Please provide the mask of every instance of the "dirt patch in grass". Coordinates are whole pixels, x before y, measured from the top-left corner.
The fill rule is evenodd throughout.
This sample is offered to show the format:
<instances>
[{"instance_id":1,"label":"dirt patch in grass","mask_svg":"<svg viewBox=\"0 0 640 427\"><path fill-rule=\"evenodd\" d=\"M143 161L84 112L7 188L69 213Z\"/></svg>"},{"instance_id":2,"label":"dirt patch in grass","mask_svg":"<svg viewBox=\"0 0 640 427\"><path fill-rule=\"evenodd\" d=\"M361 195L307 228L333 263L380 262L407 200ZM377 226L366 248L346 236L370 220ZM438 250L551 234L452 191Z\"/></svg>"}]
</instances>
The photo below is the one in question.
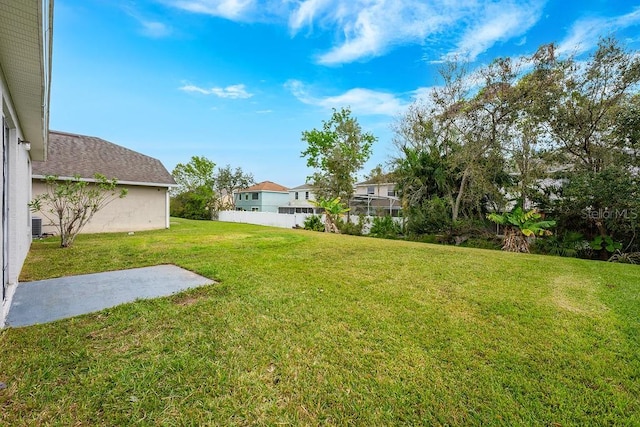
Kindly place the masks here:
<instances>
[{"instance_id":1,"label":"dirt patch in grass","mask_svg":"<svg viewBox=\"0 0 640 427\"><path fill-rule=\"evenodd\" d=\"M600 314L608 309L598 298L595 293L595 288L594 284L583 279L579 280L571 276L560 276L554 279L552 286L552 299L556 306L560 309L579 314L588 315L593 315Z\"/></svg>"}]
</instances>

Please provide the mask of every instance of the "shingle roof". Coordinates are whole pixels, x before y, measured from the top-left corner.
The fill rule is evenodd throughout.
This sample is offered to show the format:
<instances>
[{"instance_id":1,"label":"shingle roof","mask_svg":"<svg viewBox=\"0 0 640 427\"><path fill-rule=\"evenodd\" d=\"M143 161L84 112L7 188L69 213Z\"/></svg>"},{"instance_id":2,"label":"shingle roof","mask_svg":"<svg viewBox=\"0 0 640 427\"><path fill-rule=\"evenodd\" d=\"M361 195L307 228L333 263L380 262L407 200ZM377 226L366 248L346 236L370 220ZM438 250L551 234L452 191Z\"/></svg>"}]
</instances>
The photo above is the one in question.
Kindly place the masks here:
<instances>
[{"instance_id":1,"label":"shingle roof","mask_svg":"<svg viewBox=\"0 0 640 427\"><path fill-rule=\"evenodd\" d=\"M294 190L313 189L313 185L308 183L307 183L288 189L290 190Z\"/></svg>"},{"instance_id":2,"label":"shingle roof","mask_svg":"<svg viewBox=\"0 0 640 427\"><path fill-rule=\"evenodd\" d=\"M49 131L48 157L46 162L32 161L32 172L34 176L56 175L62 177L72 177L79 174L81 178L92 179L97 172L108 178L130 183L170 185L175 184L175 180L158 159L153 158L96 137L53 131Z\"/></svg>"},{"instance_id":3,"label":"shingle roof","mask_svg":"<svg viewBox=\"0 0 640 427\"><path fill-rule=\"evenodd\" d=\"M264 181L259 183L245 189L239 190L243 192L248 191L281 191L288 192L288 188L276 183L269 181Z\"/></svg>"}]
</instances>

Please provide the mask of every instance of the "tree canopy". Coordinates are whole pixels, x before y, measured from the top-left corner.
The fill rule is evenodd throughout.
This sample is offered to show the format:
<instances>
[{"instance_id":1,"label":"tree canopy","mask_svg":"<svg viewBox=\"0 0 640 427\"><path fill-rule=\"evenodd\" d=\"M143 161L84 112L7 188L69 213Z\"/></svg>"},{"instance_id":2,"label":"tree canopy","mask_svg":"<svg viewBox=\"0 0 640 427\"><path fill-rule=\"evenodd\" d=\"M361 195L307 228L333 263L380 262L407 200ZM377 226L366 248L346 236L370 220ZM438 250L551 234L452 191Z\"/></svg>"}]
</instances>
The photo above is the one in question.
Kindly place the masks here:
<instances>
[{"instance_id":1,"label":"tree canopy","mask_svg":"<svg viewBox=\"0 0 640 427\"><path fill-rule=\"evenodd\" d=\"M488 213L526 212L533 208L542 209L546 218L554 218L560 233L580 233L586 241L606 236L623 243L627 249L640 249L635 239L640 213L638 163L640 131L638 86L640 82L640 56L635 52L626 52L614 38L604 38L585 62L574 57L559 58L554 44L543 45L530 58L500 58L472 73L461 63L446 64L441 71L444 84L435 87L427 99L413 104L396 124L394 141L398 151L392 162L410 232L420 234L468 230L470 224L481 224Z\"/></svg>"},{"instance_id":2,"label":"tree canopy","mask_svg":"<svg viewBox=\"0 0 640 427\"><path fill-rule=\"evenodd\" d=\"M319 198L330 200L337 198L348 201L353 194L353 189L357 179L357 175L371 155L373 145L377 139L372 133L363 132L356 118L352 117L350 108L343 108L339 110L334 109L331 118L323 123L322 129L314 129L302 132L302 141L307 142L307 148L300 154L307 159L307 166L315 169L315 173L308 178Z\"/></svg>"}]
</instances>

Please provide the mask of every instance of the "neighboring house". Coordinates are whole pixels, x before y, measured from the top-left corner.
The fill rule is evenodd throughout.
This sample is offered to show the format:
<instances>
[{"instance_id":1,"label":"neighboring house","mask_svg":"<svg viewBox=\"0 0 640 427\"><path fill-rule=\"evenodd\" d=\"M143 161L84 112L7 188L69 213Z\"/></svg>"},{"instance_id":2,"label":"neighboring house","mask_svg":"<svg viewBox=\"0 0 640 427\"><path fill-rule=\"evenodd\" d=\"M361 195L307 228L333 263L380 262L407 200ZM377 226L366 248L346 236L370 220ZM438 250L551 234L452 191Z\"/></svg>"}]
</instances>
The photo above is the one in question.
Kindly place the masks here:
<instances>
[{"instance_id":1,"label":"neighboring house","mask_svg":"<svg viewBox=\"0 0 640 427\"><path fill-rule=\"evenodd\" d=\"M287 204L279 207L277 212L286 214L307 213L321 213L323 209L317 207L312 203L315 199L315 196L313 192L313 187L309 184L303 184L289 190L289 199Z\"/></svg>"},{"instance_id":2,"label":"neighboring house","mask_svg":"<svg viewBox=\"0 0 640 427\"><path fill-rule=\"evenodd\" d=\"M168 190L176 185L174 179L159 160L139 153L96 137L54 131L50 131L47 161L33 161L32 190L33 197L46 191L45 176L55 175L62 179L69 179L78 174L83 181L95 182L94 176L97 172L111 179L118 179L118 190L123 187L129 191L126 197L116 199L99 211L83 229L82 233L136 231L169 228L169 195ZM55 226L39 211L32 216L42 218L43 233L55 233Z\"/></svg>"},{"instance_id":3,"label":"neighboring house","mask_svg":"<svg viewBox=\"0 0 640 427\"><path fill-rule=\"evenodd\" d=\"M0 236L2 248L2 275L0 317L0 327L4 326L4 322L18 281L18 277L31 244L31 217L28 205L31 198L31 161L44 160L47 152L47 135L49 116L49 96L51 71L52 27L52 2L44 0L0 0L0 126L2 169L1 205L2 217Z\"/></svg>"},{"instance_id":4,"label":"neighboring house","mask_svg":"<svg viewBox=\"0 0 640 427\"><path fill-rule=\"evenodd\" d=\"M272 212L277 213L279 207L287 204L289 197L289 192L288 188L270 181L265 181L244 189L238 190L235 194L235 206L237 211Z\"/></svg>"},{"instance_id":5,"label":"neighboring house","mask_svg":"<svg viewBox=\"0 0 640 427\"><path fill-rule=\"evenodd\" d=\"M354 188L355 192L350 202L351 212L355 214L376 215L382 216L387 215L396 216L400 216L401 206L400 200L397 196L396 187L396 183L390 182L378 182L374 180L368 180L356 184Z\"/></svg>"}]
</instances>

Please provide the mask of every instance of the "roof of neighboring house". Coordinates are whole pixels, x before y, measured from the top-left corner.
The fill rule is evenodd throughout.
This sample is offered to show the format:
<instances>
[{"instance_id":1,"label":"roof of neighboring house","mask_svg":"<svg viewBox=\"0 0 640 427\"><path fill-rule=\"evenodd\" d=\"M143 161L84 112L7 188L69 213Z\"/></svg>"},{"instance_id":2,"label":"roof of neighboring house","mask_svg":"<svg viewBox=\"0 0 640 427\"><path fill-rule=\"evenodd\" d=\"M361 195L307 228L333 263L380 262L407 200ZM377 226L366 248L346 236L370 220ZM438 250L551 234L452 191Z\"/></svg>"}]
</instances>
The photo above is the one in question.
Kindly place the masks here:
<instances>
[{"instance_id":1,"label":"roof of neighboring house","mask_svg":"<svg viewBox=\"0 0 640 427\"><path fill-rule=\"evenodd\" d=\"M110 179L117 179L120 183L127 184L171 186L176 184L173 178L160 161L156 159L96 137L53 131L49 131L48 156L45 162L37 161L32 161L32 173L34 177L52 175L68 178L77 175L85 179L93 179L96 172Z\"/></svg>"},{"instance_id":2,"label":"roof of neighboring house","mask_svg":"<svg viewBox=\"0 0 640 427\"><path fill-rule=\"evenodd\" d=\"M289 189L289 191L294 190L304 190L306 189L313 190L313 185L308 183L306 183Z\"/></svg>"},{"instance_id":3,"label":"roof of neighboring house","mask_svg":"<svg viewBox=\"0 0 640 427\"><path fill-rule=\"evenodd\" d=\"M372 179L360 182L355 184L356 186L373 185L387 185L392 184L396 185L394 181L387 178L392 178L390 177L384 177L386 178L381 181L379 181L375 179Z\"/></svg>"},{"instance_id":4,"label":"roof of neighboring house","mask_svg":"<svg viewBox=\"0 0 640 427\"><path fill-rule=\"evenodd\" d=\"M271 191L284 192L288 192L289 190L288 188L276 183L269 181L264 181L249 187L241 190L239 190L243 192L250 191Z\"/></svg>"}]
</instances>

